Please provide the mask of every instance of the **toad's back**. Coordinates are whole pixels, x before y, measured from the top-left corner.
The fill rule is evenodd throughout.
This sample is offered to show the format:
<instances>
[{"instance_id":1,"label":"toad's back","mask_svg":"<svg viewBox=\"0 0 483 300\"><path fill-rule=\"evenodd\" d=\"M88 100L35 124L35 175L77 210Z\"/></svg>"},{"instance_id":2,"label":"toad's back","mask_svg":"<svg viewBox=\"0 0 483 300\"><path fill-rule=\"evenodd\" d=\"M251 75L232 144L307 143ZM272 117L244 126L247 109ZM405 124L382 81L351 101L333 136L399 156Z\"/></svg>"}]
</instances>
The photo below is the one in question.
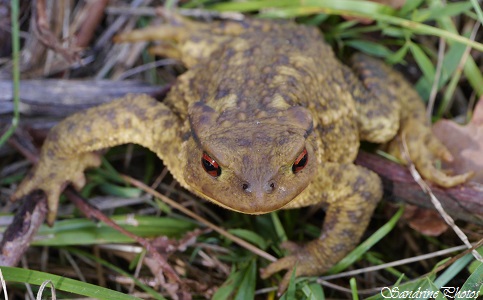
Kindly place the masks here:
<instances>
[{"instance_id":1,"label":"toad's back","mask_svg":"<svg viewBox=\"0 0 483 300\"><path fill-rule=\"evenodd\" d=\"M246 20L250 24L228 22L225 28L222 22L219 27L221 31L219 37L212 31L205 37L200 30L197 36L192 36L190 42L184 42L183 52L193 53L193 49L204 47L205 52L191 56L199 55L197 61L191 64L189 73L179 78L172 94L177 97L168 97L167 104L174 107L183 116L189 109L191 103L200 101L216 111L216 128L233 128L239 125L245 129L248 122L254 124L258 122L280 122L279 116L291 106L302 106L309 109L319 145L319 159L342 162L352 161L357 153L359 139L353 99L344 77L343 66L335 57L331 49L323 40L319 31L314 28L283 22L272 22L253 20ZM207 44L211 47L206 52ZM234 132L224 132L229 135ZM236 25L244 28L239 29Z\"/></svg>"}]
</instances>

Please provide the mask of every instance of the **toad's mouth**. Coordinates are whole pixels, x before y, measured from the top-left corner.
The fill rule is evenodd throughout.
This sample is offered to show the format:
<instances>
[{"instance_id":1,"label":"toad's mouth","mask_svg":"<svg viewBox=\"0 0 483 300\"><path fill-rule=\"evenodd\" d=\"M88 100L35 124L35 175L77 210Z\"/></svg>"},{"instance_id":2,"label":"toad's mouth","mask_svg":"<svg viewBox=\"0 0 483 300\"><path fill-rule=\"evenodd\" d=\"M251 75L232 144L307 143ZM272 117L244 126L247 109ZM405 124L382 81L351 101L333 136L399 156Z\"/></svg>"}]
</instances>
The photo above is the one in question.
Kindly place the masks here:
<instances>
[{"instance_id":1,"label":"toad's mouth","mask_svg":"<svg viewBox=\"0 0 483 300\"><path fill-rule=\"evenodd\" d=\"M259 215L276 211L290 205L297 197L300 192L294 191L291 195L285 194L283 196L279 195L272 195L269 197L251 197L236 195L227 196L220 199L219 197L215 198L206 193L194 190L195 194L209 201L226 209L244 214Z\"/></svg>"}]
</instances>

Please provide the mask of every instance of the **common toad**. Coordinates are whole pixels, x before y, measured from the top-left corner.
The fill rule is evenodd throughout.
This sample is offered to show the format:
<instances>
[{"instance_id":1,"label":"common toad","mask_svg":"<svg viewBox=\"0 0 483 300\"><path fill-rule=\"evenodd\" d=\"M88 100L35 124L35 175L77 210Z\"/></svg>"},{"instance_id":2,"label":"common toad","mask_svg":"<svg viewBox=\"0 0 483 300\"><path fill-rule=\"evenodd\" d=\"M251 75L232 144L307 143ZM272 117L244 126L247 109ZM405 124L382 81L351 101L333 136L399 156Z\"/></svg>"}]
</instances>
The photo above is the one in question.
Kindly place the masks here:
<instances>
[{"instance_id":1,"label":"common toad","mask_svg":"<svg viewBox=\"0 0 483 300\"><path fill-rule=\"evenodd\" d=\"M59 195L69 182L79 189L85 185L84 168L99 166L100 159L92 151L125 143L135 143L147 147L159 156L176 179L184 188L227 209L249 214L261 214L278 210L324 203L326 215L321 236L262 270L262 276L266 277L285 269L290 270L296 265L296 275L316 275L326 271L357 245L382 194L381 181L375 173L353 164L361 140L384 144L397 136L405 138L411 159L425 178L443 186L451 186L464 182L470 174L449 177L432 166L434 158L451 159L451 154L432 136L424 117L424 107L418 95L404 78L379 61L360 54L352 58L352 69L340 63L317 29L289 22L246 19L242 21L223 21L208 23L189 21L177 17L169 24L120 35L117 41L128 42L151 40L163 42L153 50L157 54L181 60L188 70L180 76L162 104L146 95L133 95L72 115L52 129L43 146L39 163L21 184L14 196L18 198L36 189L41 189L47 194L49 207L48 222L53 223L56 215ZM287 285L291 272L287 272L281 285L282 291ZM400 145L393 142L393 152L397 154Z\"/></svg>"}]
</instances>

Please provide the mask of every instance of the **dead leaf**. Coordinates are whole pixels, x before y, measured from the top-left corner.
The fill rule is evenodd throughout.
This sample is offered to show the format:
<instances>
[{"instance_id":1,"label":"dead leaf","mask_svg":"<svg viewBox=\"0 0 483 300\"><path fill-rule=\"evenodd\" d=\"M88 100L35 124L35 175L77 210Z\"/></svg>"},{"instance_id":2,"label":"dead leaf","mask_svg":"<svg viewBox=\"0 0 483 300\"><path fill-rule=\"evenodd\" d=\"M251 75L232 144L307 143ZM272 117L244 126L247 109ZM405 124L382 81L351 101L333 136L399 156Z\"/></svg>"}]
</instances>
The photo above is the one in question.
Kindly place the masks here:
<instances>
[{"instance_id":1,"label":"dead leaf","mask_svg":"<svg viewBox=\"0 0 483 300\"><path fill-rule=\"evenodd\" d=\"M467 125L463 126L448 120L439 120L433 127L433 133L439 138L452 154L454 158L452 162L445 163L444 167L455 171L455 173L460 174L471 171L475 172L475 176L470 180L476 182L483 183L483 96L478 102L475 108L472 119Z\"/></svg>"},{"instance_id":2,"label":"dead leaf","mask_svg":"<svg viewBox=\"0 0 483 300\"><path fill-rule=\"evenodd\" d=\"M408 222L409 226L413 229L423 234L430 236L439 236L447 230L448 226L441 217L438 212L434 211L435 210L426 209L411 205L407 205L405 210L404 217Z\"/></svg>"}]
</instances>

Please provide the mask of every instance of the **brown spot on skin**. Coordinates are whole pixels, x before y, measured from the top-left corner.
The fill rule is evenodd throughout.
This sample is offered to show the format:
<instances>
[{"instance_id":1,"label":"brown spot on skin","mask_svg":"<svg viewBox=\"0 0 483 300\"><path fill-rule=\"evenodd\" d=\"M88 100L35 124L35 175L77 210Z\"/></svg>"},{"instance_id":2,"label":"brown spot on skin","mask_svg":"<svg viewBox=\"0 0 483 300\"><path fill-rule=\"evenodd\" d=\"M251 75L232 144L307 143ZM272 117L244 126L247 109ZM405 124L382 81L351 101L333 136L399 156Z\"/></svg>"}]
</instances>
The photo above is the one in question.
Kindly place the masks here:
<instances>
[{"instance_id":1,"label":"brown spot on skin","mask_svg":"<svg viewBox=\"0 0 483 300\"><path fill-rule=\"evenodd\" d=\"M338 213L339 215L340 211L341 210L337 209L336 210L329 220L327 217L326 219L323 226L324 232L329 232L333 230L338 222L339 222Z\"/></svg>"},{"instance_id":2,"label":"brown spot on skin","mask_svg":"<svg viewBox=\"0 0 483 300\"><path fill-rule=\"evenodd\" d=\"M217 92L215 96L215 100L218 100L225 97L230 94L230 90L226 88L219 88L217 91Z\"/></svg>"},{"instance_id":3,"label":"brown spot on skin","mask_svg":"<svg viewBox=\"0 0 483 300\"><path fill-rule=\"evenodd\" d=\"M46 155L47 153L47 157L48 157L53 160L53 158L54 160L56 155L55 152L53 150L49 149L48 151L47 149Z\"/></svg>"},{"instance_id":4,"label":"brown spot on skin","mask_svg":"<svg viewBox=\"0 0 483 300\"><path fill-rule=\"evenodd\" d=\"M236 141L238 146L243 147L249 147L253 144L252 143L249 139L237 139Z\"/></svg>"},{"instance_id":5,"label":"brown spot on skin","mask_svg":"<svg viewBox=\"0 0 483 300\"><path fill-rule=\"evenodd\" d=\"M362 177L358 177L355 183L353 183L352 187L353 191L358 191L363 190L365 185L366 185L366 180Z\"/></svg>"},{"instance_id":6,"label":"brown spot on skin","mask_svg":"<svg viewBox=\"0 0 483 300\"><path fill-rule=\"evenodd\" d=\"M339 243L335 245L330 247L331 249L334 253L338 253L343 251L346 250L347 247L348 246L343 243Z\"/></svg>"},{"instance_id":7,"label":"brown spot on skin","mask_svg":"<svg viewBox=\"0 0 483 300\"><path fill-rule=\"evenodd\" d=\"M386 114L388 113L381 110L369 110L366 114L367 117L370 118L375 118L380 116L381 115Z\"/></svg>"},{"instance_id":8,"label":"brown spot on skin","mask_svg":"<svg viewBox=\"0 0 483 300\"><path fill-rule=\"evenodd\" d=\"M198 124L197 124L198 126L202 125L206 125L211 124L211 118L210 116L202 115L201 115L198 120Z\"/></svg>"},{"instance_id":9,"label":"brown spot on skin","mask_svg":"<svg viewBox=\"0 0 483 300\"><path fill-rule=\"evenodd\" d=\"M376 197L370 192L362 192L360 195L366 202L371 203L378 203L380 199Z\"/></svg>"},{"instance_id":10,"label":"brown spot on skin","mask_svg":"<svg viewBox=\"0 0 483 300\"><path fill-rule=\"evenodd\" d=\"M187 132L183 134L181 138L183 142L185 142L189 140L189 139L193 137L192 136L191 132Z\"/></svg>"},{"instance_id":11,"label":"brown spot on skin","mask_svg":"<svg viewBox=\"0 0 483 300\"><path fill-rule=\"evenodd\" d=\"M224 53L223 51L224 57L227 61L228 60L234 56L236 52L235 49L231 48L227 48L229 49L225 49Z\"/></svg>"},{"instance_id":12,"label":"brown spot on skin","mask_svg":"<svg viewBox=\"0 0 483 300\"><path fill-rule=\"evenodd\" d=\"M351 222L351 223L355 224L359 224L360 223L362 218L364 218L363 214L359 211L352 211L348 210L350 211L346 211L348 218Z\"/></svg>"},{"instance_id":13,"label":"brown spot on skin","mask_svg":"<svg viewBox=\"0 0 483 300\"><path fill-rule=\"evenodd\" d=\"M287 85L295 87L296 86L300 83L299 82L298 78L294 78L296 77L290 75L290 76L285 77L287 78L286 79L285 85L286 83Z\"/></svg>"},{"instance_id":14,"label":"brown spot on skin","mask_svg":"<svg viewBox=\"0 0 483 300\"><path fill-rule=\"evenodd\" d=\"M330 165L325 168L327 169L325 169L327 174L331 177L332 177L336 174L340 172L337 171L339 170L335 168L335 166Z\"/></svg>"},{"instance_id":15,"label":"brown spot on skin","mask_svg":"<svg viewBox=\"0 0 483 300\"><path fill-rule=\"evenodd\" d=\"M289 65L290 60L289 59L287 55L279 55L277 58L277 60L275 64L278 65Z\"/></svg>"},{"instance_id":16,"label":"brown spot on skin","mask_svg":"<svg viewBox=\"0 0 483 300\"><path fill-rule=\"evenodd\" d=\"M95 145L101 144L100 140L97 138L93 138L85 142L86 147L89 148L93 147Z\"/></svg>"},{"instance_id":17,"label":"brown spot on skin","mask_svg":"<svg viewBox=\"0 0 483 300\"><path fill-rule=\"evenodd\" d=\"M168 129L172 128L175 124L176 124L174 120L169 119L167 120L163 123L163 128Z\"/></svg>"},{"instance_id":18,"label":"brown spot on skin","mask_svg":"<svg viewBox=\"0 0 483 300\"><path fill-rule=\"evenodd\" d=\"M380 123L372 128L375 130L382 130L386 127L385 124Z\"/></svg>"},{"instance_id":19,"label":"brown spot on skin","mask_svg":"<svg viewBox=\"0 0 483 300\"><path fill-rule=\"evenodd\" d=\"M116 118L117 114L116 110L112 109L108 109L110 110L103 111L99 113L100 117L101 118L108 122L110 122L109 123L113 129L117 129L118 127L118 126Z\"/></svg>"},{"instance_id":20,"label":"brown spot on skin","mask_svg":"<svg viewBox=\"0 0 483 300\"><path fill-rule=\"evenodd\" d=\"M355 239L355 234L353 230L349 229L345 229L341 231L340 235L347 238L352 240Z\"/></svg>"},{"instance_id":21,"label":"brown spot on skin","mask_svg":"<svg viewBox=\"0 0 483 300\"><path fill-rule=\"evenodd\" d=\"M290 141L290 137L288 136L283 136L285 137L281 137L278 141L278 144L281 146L289 143Z\"/></svg>"},{"instance_id":22,"label":"brown spot on skin","mask_svg":"<svg viewBox=\"0 0 483 300\"><path fill-rule=\"evenodd\" d=\"M218 137L217 140L222 144L226 144L232 141L232 138L230 137Z\"/></svg>"},{"instance_id":23,"label":"brown spot on skin","mask_svg":"<svg viewBox=\"0 0 483 300\"><path fill-rule=\"evenodd\" d=\"M153 119L158 119L163 118L170 115L172 113L169 111L164 110L160 110L155 114Z\"/></svg>"},{"instance_id":24,"label":"brown spot on skin","mask_svg":"<svg viewBox=\"0 0 483 300\"><path fill-rule=\"evenodd\" d=\"M256 135L255 133L255 143L258 145L270 145L272 141L272 137L266 135L262 133L261 134L257 133Z\"/></svg>"},{"instance_id":25,"label":"brown spot on skin","mask_svg":"<svg viewBox=\"0 0 483 300\"><path fill-rule=\"evenodd\" d=\"M335 185L336 183L336 185L340 183L342 178L342 174L339 172L335 173L332 177L332 180Z\"/></svg>"},{"instance_id":26,"label":"brown spot on skin","mask_svg":"<svg viewBox=\"0 0 483 300\"><path fill-rule=\"evenodd\" d=\"M323 134L321 135L326 135L330 133L335 129L335 125L334 124L330 124L326 126L319 125L318 127L317 125L317 129Z\"/></svg>"},{"instance_id":27,"label":"brown spot on skin","mask_svg":"<svg viewBox=\"0 0 483 300\"><path fill-rule=\"evenodd\" d=\"M146 111L145 109L140 107L136 105L133 105L132 108L134 113L139 119L144 120L146 119Z\"/></svg>"},{"instance_id":28,"label":"brown spot on skin","mask_svg":"<svg viewBox=\"0 0 483 300\"><path fill-rule=\"evenodd\" d=\"M76 126L77 125L73 122L68 121L66 124L67 131L70 133L71 132L74 130L75 130Z\"/></svg>"},{"instance_id":29,"label":"brown spot on skin","mask_svg":"<svg viewBox=\"0 0 483 300\"><path fill-rule=\"evenodd\" d=\"M124 121L123 125L125 129L128 129L132 127L132 123L131 119L127 118Z\"/></svg>"}]
</instances>

